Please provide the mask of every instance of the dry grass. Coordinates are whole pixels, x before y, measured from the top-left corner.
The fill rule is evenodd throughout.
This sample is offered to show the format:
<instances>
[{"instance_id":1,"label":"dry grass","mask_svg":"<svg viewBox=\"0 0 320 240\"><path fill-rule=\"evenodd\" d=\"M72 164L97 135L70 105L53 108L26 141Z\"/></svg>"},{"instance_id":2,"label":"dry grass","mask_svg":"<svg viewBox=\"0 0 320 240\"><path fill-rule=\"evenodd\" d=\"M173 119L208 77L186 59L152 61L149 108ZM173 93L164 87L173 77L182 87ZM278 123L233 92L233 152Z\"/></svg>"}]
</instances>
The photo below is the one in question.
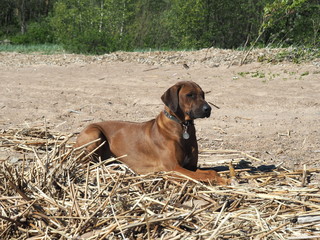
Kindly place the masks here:
<instances>
[{"instance_id":1,"label":"dry grass","mask_svg":"<svg viewBox=\"0 0 320 240\"><path fill-rule=\"evenodd\" d=\"M174 177L164 173L160 173L138 176L124 165L118 163L113 159L94 164L81 164L79 160L84 155L71 149L71 135L56 133L42 127L36 128L3 130L0 134L0 150L11 152L13 156L8 159L0 159L0 239L171 239L307 239L320 237L320 187L308 184L308 178L319 170L315 169L306 169L294 172L279 166L262 171L260 167L255 169L249 161L260 162L258 159L246 153L235 151L202 151L201 159L220 158L219 164L228 166L230 159L234 159L235 171L231 166L231 175L236 175L240 185L223 187L206 184L189 179ZM230 170L225 170L221 174L230 176Z\"/></svg>"}]
</instances>

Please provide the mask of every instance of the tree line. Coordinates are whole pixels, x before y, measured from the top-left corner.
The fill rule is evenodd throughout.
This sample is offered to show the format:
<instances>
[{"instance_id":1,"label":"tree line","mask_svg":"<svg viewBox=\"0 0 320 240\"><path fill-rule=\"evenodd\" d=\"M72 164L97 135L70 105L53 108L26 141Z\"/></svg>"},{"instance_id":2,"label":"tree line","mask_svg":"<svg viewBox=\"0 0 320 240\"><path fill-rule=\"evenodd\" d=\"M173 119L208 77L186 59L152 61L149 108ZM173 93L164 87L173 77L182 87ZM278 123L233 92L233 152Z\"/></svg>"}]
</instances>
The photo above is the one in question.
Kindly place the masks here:
<instances>
[{"instance_id":1,"label":"tree line","mask_svg":"<svg viewBox=\"0 0 320 240\"><path fill-rule=\"evenodd\" d=\"M230 48L237 48L254 46L293 46L320 47L320 0L0 0L0 39L9 39L12 44L34 44L51 43L63 45L66 50L78 53L87 53L100 54L120 50L130 51L140 49L197 49L209 47Z\"/></svg>"}]
</instances>

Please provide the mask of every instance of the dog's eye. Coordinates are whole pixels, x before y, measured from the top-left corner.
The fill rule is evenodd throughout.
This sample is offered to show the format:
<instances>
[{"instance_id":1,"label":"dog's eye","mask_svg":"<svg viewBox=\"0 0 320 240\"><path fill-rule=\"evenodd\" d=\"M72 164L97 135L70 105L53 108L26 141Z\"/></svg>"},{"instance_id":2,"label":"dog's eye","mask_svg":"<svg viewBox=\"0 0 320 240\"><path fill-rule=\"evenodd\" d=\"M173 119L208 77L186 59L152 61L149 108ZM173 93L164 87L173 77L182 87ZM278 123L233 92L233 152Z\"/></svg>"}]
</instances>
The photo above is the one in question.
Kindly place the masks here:
<instances>
[{"instance_id":1,"label":"dog's eye","mask_svg":"<svg viewBox=\"0 0 320 240\"><path fill-rule=\"evenodd\" d=\"M190 98L194 98L195 95L192 93L188 93L186 96Z\"/></svg>"}]
</instances>

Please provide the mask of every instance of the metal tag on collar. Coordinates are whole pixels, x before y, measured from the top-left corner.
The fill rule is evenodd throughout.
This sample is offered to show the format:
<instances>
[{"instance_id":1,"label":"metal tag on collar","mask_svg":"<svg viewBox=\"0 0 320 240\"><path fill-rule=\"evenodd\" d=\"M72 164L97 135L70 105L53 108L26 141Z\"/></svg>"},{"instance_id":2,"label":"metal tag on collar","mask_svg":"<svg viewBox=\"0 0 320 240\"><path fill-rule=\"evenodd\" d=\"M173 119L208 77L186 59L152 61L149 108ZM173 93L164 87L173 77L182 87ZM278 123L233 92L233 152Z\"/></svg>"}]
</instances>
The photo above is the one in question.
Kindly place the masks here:
<instances>
[{"instance_id":1,"label":"metal tag on collar","mask_svg":"<svg viewBox=\"0 0 320 240\"><path fill-rule=\"evenodd\" d=\"M183 135L182 135L185 140L189 139L190 136L187 131L188 130L188 126L187 125L183 125L184 129Z\"/></svg>"}]
</instances>

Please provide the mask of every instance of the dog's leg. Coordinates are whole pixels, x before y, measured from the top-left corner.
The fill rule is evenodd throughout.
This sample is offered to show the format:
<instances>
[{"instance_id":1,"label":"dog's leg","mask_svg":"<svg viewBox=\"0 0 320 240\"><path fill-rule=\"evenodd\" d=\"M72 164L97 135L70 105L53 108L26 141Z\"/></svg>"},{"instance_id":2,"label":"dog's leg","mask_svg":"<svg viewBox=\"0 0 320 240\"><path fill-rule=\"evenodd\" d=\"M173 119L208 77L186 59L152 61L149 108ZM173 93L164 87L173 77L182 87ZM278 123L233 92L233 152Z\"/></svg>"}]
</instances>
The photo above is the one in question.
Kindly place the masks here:
<instances>
[{"instance_id":1,"label":"dog's leg","mask_svg":"<svg viewBox=\"0 0 320 240\"><path fill-rule=\"evenodd\" d=\"M228 185L232 182L228 179L222 178L216 171L212 170L202 170L198 169L195 171L190 171L186 169L181 167L177 167L177 168L173 170L196 180L214 183L218 185Z\"/></svg>"},{"instance_id":2,"label":"dog's leg","mask_svg":"<svg viewBox=\"0 0 320 240\"><path fill-rule=\"evenodd\" d=\"M90 125L82 131L78 137L75 146L74 144L74 148L80 147L91 142L93 142L93 143L85 147L85 149L86 153L90 153L96 149L97 149L92 156L91 160L98 160L101 156L101 160L105 160L113 156L113 155L110 150L109 145L109 144L106 138L99 128L95 124L91 124L93 125ZM99 149L98 147L103 143L104 143ZM97 141L94 141L98 139L101 139Z\"/></svg>"}]
</instances>

